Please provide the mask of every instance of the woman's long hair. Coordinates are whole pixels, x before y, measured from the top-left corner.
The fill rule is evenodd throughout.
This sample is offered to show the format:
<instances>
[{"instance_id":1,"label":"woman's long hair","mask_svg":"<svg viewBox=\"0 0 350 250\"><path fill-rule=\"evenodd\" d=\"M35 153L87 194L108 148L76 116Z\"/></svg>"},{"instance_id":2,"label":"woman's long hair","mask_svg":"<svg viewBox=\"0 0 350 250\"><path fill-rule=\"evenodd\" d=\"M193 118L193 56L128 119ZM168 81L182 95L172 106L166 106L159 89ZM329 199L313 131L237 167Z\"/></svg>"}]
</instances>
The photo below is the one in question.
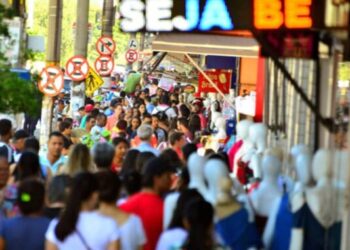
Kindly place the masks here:
<instances>
[{"instance_id":1,"label":"woman's long hair","mask_svg":"<svg viewBox=\"0 0 350 250\"><path fill-rule=\"evenodd\" d=\"M212 250L215 245L213 237L213 222L214 210L211 204L203 200L195 200L188 204L185 210L185 219L189 225L188 233L188 237L186 242L183 249L190 250Z\"/></svg>"},{"instance_id":2,"label":"woman's long hair","mask_svg":"<svg viewBox=\"0 0 350 250\"><path fill-rule=\"evenodd\" d=\"M26 151L24 152L23 152L16 166L16 168L14 173L16 181L20 181L26 178L31 177L40 177L41 169L40 165L39 156L35 153L30 151Z\"/></svg>"},{"instance_id":3,"label":"woman's long hair","mask_svg":"<svg viewBox=\"0 0 350 250\"><path fill-rule=\"evenodd\" d=\"M71 150L69 154L67 165L67 170L69 175L72 176L80 172L86 172L93 171L93 165L91 157L89 148L86 145L82 144L76 144Z\"/></svg>"},{"instance_id":4,"label":"woman's long hair","mask_svg":"<svg viewBox=\"0 0 350 250\"><path fill-rule=\"evenodd\" d=\"M83 172L75 176L73 180L72 186L67 202L66 207L62 214L58 223L55 229L56 236L60 241L64 241L66 238L68 236L76 230L76 226L81 208L82 203L89 200L94 192L98 191L98 182L96 177L92 174L87 172Z\"/></svg>"}]
</instances>

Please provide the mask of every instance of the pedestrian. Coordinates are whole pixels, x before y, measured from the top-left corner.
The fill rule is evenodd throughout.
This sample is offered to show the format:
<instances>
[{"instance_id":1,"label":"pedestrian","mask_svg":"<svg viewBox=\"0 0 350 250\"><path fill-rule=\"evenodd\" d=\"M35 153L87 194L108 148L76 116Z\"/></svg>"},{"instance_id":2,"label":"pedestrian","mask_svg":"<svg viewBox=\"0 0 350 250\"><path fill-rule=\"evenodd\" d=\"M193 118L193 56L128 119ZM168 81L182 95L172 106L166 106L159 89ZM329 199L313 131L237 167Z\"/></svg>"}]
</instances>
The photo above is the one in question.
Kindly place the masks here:
<instances>
[{"instance_id":1,"label":"pedestrian","mask_svg":"<svg viewBox=\"0 0 350 250\"><path fill-rule=\"evenodd\" d=\"M36 179L27 179L22 182L18 188L17 204L18 204L21 214L17 217L5 220L2 225L0 232L0 249L18 250L25 249L44 249L45 237L45 233L49 225L50 220L42 215L42 211L44 206L45 194L45 187L42 182Z\"/></svg>"},{"instance_id":2,"label":"pedestrian","mask_svg":"<svg viewBox=\"0 0 350 250\"><path fill-rule=\"evenodd\" d=\"M6 119L1 119L0 122L0 156L5 156L10 164L14 163L13 155L13 151L10 145L10 140L12 137L12 123L10 120Z\"/></svg>"},{"instance_id":3,"label":"pedestrian","mask_svg":"<svg viewBox=\"0 0 350 250\"><path fill-rule=\"evenodd\" d=\"M98 142L99 141L101 137L107 122L107 116L103 113L99 113L97 116L96 121L96 125L92 128L90 133L94 142Z\"/></svg>"},{"instance_id":4,"label":"pedestrian","mask_svg":"<svg viewBox=\"0 0 350 250\"><path fill-rule=\"evenodd\" d=\"M58 218L63 210L65 206L69 192L71 184L71 177L67 175L58 175L53 178L50 183L48 187L47 196L47 204L44 209L44 215L50 219Z\"/></svg>"},{"instance_id":5,"label":"pedestrian","mask_svg":"<svg viewBox=\"0 0 350 250\"><path fill-rule=\"evenodd\" d=\"M128 128L127 129L128 136L131 140L132 139L137 135L137 130L141 124L141 119L138 117L133 117L131 120L131 122Z\"/></svg>"},{"instance_id":6,"label":"pedestrian","mask_svg":"<svg viewBox=\"0 0 350 250\"><path fill-rule=\"evenodd\" d=\"M92 104L87 104L84 108L84 115L81 120L80 124L80 128L85 129L86 129L86 126L87 118L91 113L93 111L94 107Z\"/></svg>"},{"instance_id":7,"label":"pedestrian","mask_svg":"<svg viewBox=\"0 0 350 250\"><path fill-rule=\"evenodd\" d=\"M92 149L92 157L94 162L97 169L97 171L106 170L110 170L112 167L113 161L115 154L115 150L113 146L111 144L107 143L96 143Z\"/></svg>"},{"instance_id":8,"label":"pedestrian","mask_svg":"<svg viewBox=\"0 0 350 250\"><path fill-rule=\"evenodd\" d=\"M119 227L120 229L120 250L137 250L142 249L146 242L145 233L140 218L136 215L127 213L123 211L115 205L117 201L120 194L121 186L121 182L117 174L109 171L102 171L96 174L99 182L99 212L104 215L113 218Z\"/></svg>"},{"instance_id":9,"label":"pedestrian","mask_svg":"<svg viewBox=\"0 0 350 250\"><path fill-rule=\"evenodd\" d=\"M81 172L93 172L96 170L91 159L90 152L89 148L86 145L82 144L77 144L75 145L74 145L70 153L67 161L61 173L67 174L72 177Z\"/></svg>"},{"instance_id":10,"label":"pedestrian","mask_svg":"<svg viewBox=\"0 0 350 250\"><path fill-rule=\"evenodd\" d=\"M153 130L151 126L143 124L138 128L137 133L138 138L141 140L141 143L135 148L141 152L150 152L157 156L159 155L159 151L152 146L151 141L153 133Z\"/></svg>"},{"instance_id":11,"label":"pedestrian","mask_svg":"<svg viewBox=\"0 0 350 250\"><path fill-rule=\"evenodd\" d=\"M179 158L179 159L183 160L184 158L182 153L182 149L186 144L187 143L184 133L175 131L171 133L169 137L169 142L171 149L175 151Z\"/></svg>"},{"instance_id":12,"label":"pedestrian","mask_svg":"<svg viewBox=\"0 0 350 250\"><path fill-rule=\"evenodd\" d=\"M138 156L140 153L139 151L135 149L131 149L130 151L129 149L125 156L125 158L122 165L121 172L120 172L122 176L126 173L135 171L138 172L136 163L137 163Z\"/></svg>"},{"instance_id":13,"label":"pedestrian","mask_svg":"<svg viewBox=\"0 0 350 250\"><path fill-rule=\"evenodd\" d=\"M85 128L86 132L90 134L92 129L96 124L96 120L94 116L93 115L89 115L86 117L86 121Z\"/></svg>"},{"instance_id":14,"label":"pedestrian","mask_svg":"<svg viewBox=\"0 0 350 250\"><path fill-rule=\"evenodd\" d=\"M64 144L64 137L60 132L54 131L56 132L52 132L49 136L48 145L48 150L46 154L45 154L40 157L40 162L43 167L43 173L45 173L45 176L49 175L56 175L59 171L61 167L65 164L66 160L62 153L63 148Z\"/></svg>"},{"instance_id":15,"label":"pedestrian","mask_svg":"<svg viewBox=\"0 0 350 250\"><path fill-rule=\"evenodd\" d=\"M129 213L134 213L140 217L146 233L147 242L143 250L154 250L163 227L163 203L162 196L170 190L171 180L171 174L173 173L173 169L163 160L159 158L156 158L149 161L146 165L143 173L143 189L138 193L128 198L120 207L120 208Z\"/></svg>"},{"instance_id":16,"label":"pedestrian","mask_svg":"<svg viewBox=\"0 0 350 250\"><path fill-rule=\"evenodd\" d=\"M136 164L136 168L137 172L142 173L143 173L145 165L147 164L147 162L157 157L151 152L147 151L143 152L140 152L137 157Z\"/></svg>"},{"instance_id":17,"label":"pedestrian","mask_svg":"<svg viewBox=\"0 0 350 250\"><path fill-rule=\"evenodd\" d=\"M52 220L46 233L46 250L51 250L58 249L62 250L83 249L104 249L113 250L118 249L120 234L119 228L113 219L105 216L95 210L98 202L98 184L97 177L90 173L86 172L77 175L73 178L72 187L67 202L66 207L59 219Z\"/></svg>"},{"instance_id":18,"label":"pedestrian","mask_svg":"<svg viewBox=\"0 0 350 250\"><path fill-rule=\"evenodd\" d=\"M184 134L187 142L192 142L194 138L194 134L191 131L189 127L188 120L184 117L182 117L177 119L177 129Z\"/></svg>"},{"instance_id":19,"label":"pedestrian","mask_svg":"<svg viewBox=\"0 0 350 250\"><path fill-rule=\"evenodd\" d=\"M117 137L113 139L112 144L114 145L115 151L112 166L111 170L118 173L121 171L125 156L126 156L128 149L129 151L130 146L127 140L121 137Z\"/></svg>"},{"instance_id":20,"label":"pedestrian","mask_svg":"<svg viewBox=\"0 0 350 250\"><path fill-rule=\"evenodd\" d=\"M112 115L107 118L106 129L110 131L114 128L117 123L122 117L121 117L124 111L123 110L123 106L119 103L115 105L114 111L113 115Z\"/></svg>"},{"instance_id":21,"label":"pedestrian","mask_svg":"<svg viewBox=\"0 0 350 250\"><path fill-rule=\"evenodd\" d=\"M11 144L13 151L13 157L15 162L18 162L22 152L24 151L24 147L25 139L29 137L29 135L25 131L21 129L22 130L17 130L14 134L12 138L12 142Z\"/></svg>"}]
</instances>

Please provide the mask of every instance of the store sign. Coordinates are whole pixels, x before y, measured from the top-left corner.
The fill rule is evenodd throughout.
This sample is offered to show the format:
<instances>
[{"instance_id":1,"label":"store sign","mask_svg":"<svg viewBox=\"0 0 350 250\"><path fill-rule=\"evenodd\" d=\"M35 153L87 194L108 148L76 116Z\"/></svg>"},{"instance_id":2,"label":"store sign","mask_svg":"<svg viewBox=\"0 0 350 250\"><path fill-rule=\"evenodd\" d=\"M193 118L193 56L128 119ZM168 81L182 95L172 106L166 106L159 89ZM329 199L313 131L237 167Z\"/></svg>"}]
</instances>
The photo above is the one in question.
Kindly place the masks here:
<instances>
[{"instance_id":1,"label":"store sign","mask_svg":"<svg viewBox=\"0 0 350 250\"><path fill-rule=\"evenodd\" d=\"M231 84L232 75L232 71L230 70L213 69L211 70L206 70L205 73L220 90L225 94L229 94L229 92ZM201 74L199 74L198 79L199 84L198 89L199 87L199 92L210 93L217 93L217 91L205 77Z\"/></svg>"},{"instance_id":2,"label":"store sign","mask_svg":"<svg viewBox=\"0 0 350 250\"><path fill-rule=\"evenodd\" d=\"M121 20L121 31L128 32L146 31L151 32L165 32L180 31L187 32L191 31L206 32L214 30L228 31L235 30L249 30L254 28L261 30L274 30L283 28L292 29L306 29L315 28L315 25L320 25L319 16L323 15L319 8L323 0L121 0L120 8Z\"/></svg>"}]
</instances>

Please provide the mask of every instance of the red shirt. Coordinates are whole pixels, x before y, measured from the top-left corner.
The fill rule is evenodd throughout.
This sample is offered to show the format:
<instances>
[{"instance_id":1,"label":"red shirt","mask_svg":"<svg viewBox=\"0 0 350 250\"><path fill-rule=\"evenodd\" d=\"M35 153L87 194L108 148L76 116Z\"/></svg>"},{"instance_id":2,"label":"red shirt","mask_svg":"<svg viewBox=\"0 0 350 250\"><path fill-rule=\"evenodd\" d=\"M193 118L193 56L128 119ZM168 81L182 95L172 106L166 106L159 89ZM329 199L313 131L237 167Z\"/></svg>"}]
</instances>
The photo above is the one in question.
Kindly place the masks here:
<instances>
[{"instance_id":1,"label":"red shirt","mask_svg":"<svg viewBox=\"0 0 350 250\"><path fill-rule=\"evenodd\" d=\"M144 192L140 192L132 196L124 203L119 207L126 212L135 214L140 217L146 234L147 242L143 249L146 250L152 250L156 249L156 246L163 229L163 201L159 195Z\"/></svg>"}]
</instances>

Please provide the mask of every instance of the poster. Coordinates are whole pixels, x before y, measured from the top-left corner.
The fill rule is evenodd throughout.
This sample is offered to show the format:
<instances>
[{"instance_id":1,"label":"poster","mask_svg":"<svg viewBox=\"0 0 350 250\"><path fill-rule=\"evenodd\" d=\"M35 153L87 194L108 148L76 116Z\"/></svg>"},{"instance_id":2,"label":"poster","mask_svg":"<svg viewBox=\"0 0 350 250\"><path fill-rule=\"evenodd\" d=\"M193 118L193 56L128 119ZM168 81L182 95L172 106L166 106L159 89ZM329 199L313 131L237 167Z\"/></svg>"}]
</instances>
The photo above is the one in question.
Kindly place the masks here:
<instances>
[{"instance_id":1,"label":"poster","mask_svg":"<svg viewBox=\"0 0 350 250\"><path fill-rule=\"evenodd\" d=\"M232 70L212 69L210 70L206 70L205 73L221 91L225 94L229 94L229 92L231 84L232 74ZM218 92L210 83L200 72L198 77L199 87L199 92L210 93L216 93Z\"/></svg>"}]
</instances>

